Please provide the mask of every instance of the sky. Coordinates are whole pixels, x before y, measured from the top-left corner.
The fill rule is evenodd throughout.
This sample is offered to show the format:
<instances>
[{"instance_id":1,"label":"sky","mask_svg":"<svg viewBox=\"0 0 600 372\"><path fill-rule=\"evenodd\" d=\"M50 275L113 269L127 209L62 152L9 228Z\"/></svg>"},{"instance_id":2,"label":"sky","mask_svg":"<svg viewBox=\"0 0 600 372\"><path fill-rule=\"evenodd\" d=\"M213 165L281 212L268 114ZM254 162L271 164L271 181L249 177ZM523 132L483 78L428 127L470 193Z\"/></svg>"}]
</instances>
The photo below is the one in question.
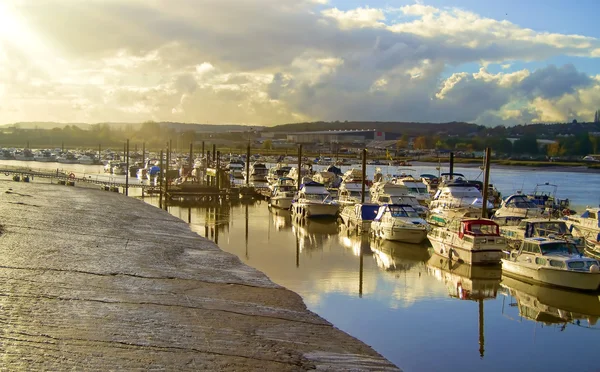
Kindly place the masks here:
<instances>
[{"instance_id":1,"label":"sky","mask_svg":"<svg viewBox=\"0 0 600 372\"><path fill-rule=\"evenodd\" d=\"M593 18L600 13L599 1L519 0L490 1L470 0L391 1L381 0L0 0L0 123L31 121L87 122L141 122L149 120L197 123L265 125L310 121L401 121L434 122L463 121L489 126L546 122L591 121L600 105L600 30Z\"/></svg>"}]
</instances>

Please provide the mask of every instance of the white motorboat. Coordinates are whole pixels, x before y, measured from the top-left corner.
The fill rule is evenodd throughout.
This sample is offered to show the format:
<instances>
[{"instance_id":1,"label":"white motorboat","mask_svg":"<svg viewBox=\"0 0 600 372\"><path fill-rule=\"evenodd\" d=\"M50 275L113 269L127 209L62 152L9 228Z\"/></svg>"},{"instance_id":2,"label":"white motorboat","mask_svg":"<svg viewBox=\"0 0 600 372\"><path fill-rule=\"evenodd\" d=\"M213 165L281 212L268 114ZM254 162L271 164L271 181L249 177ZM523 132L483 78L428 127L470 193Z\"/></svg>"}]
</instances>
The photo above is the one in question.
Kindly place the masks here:
<instances>
[{"instance_id":1,"label":"white motorboat","mask_svg":"<svg viewBox=\"0 0 600 372\"><path fill-rule=\"evenodd\" d=\"M125 175L127 174L126 163L122 162L117 162L113 164L112 167L111 171L113 175Z\"/></svg>"},{"instance_id":2,"label":"white motorboat","mask_svg":"<svg viewBox=\"0 0 600 372\"><path fill-rule=\"evenodd\" d=\"M329 193L323 185L312 181L303 184L298 192L297 198L292 203L291 209L293 215L297 218L333 217L337 215L339 207L331 198Z\"/></svg>"},{"instance_id":3,"label":"white motorboat","mask_svg":"<svg viewBox=\"0 0 600 372\"><path fill-rule=\"evenodd\" d=\"M269 206L273 207L287 210L291 207L293 199L297 190L293 179L286 177L280 177L277 181L273 186L273 190L269 199Z\"/></svg>"},{"instance_id":4,"label":"white motorboat","mask_svg":"<svg viewBox=\"0 0 600 372\"><path fill-rule=\"evenodd\" d=\"M338 196L338 203L342 206L353 205L362 202L362 184L355 182L349 182L343 181L339 187ZM369 197L365 194L365 202L369 202Z\"/></svg>"},{"instance_id":5,"label":"white motorboat","mask_svg":"<svg viewBox=\"0 0 600 372\"><path fill-rule=\"evenodd\" d=\"M377 215L380 206L376 204L363 204L359 203L354 205L348 205L343 208L340 213L340 217L349 230L357 230L361 232L369 231L372 222Z\"/></svg>"},{"instance_id":6,"label":"white motorboat","mask_svg":"<svg viewBox=\"0 0 600 372\"><path fill-rule=\"evenodd\" d=\"M229 173L229 177L233 179L234 180L243 180L244 178L244 166L243 162L239 161L235 161L228 163L225 167L226 171L230 172Z\"/></svg>"},{"instance_id":7,"label":"white motorboat","mask_svg":"<svg viewBox=\"0 0 600 372\"><path fill-rule=\"evenodd\" d=\"M412 206L417 212L421 218L425 218L429 212L428 208L420 204L418 200L414 196L410 196L406 187L406 186L394 184L390 182L381 181L373 184L370 189L370 201L374 203L382 205L387 204L404 204Z\"/></svg>"},{"instance_id":8,"label":"white motorboat","mask_svg":"<svg viewBox=\"0 0 600 372\"><path fill-rule=\"evenodd\" d=\"M49 151L38 151L34 156L34 160L40 162L55 162L56 160L56 156L54 155Z\"/></svg>"},{"instance_id":9,"label":"white motorboat","mask_svg":"<svg viewBox=\"0 0 600 372\"><path fill-rule=\"evenodd\" d=\"M377 215L371 224L371 230L374 236L387 240L418 244L425 241L429 227L426 221L420 217L416 210L412 206L404 204L387 204L379 207Z\"/></svg>"},{"instance_id":10,"label":"white motorboat","mask_svg":"<svg viewBox=\"0 0 600 372\"><path fill-rule=\"evenodd\" d=\"M29 149L24 149L21 151L16 151L14 154L15 160L24 161L34 161L35 158L33 152Z\"/></svg>"},{"instance_id":11,"label":"white motorboat","mask_svg":"<svg viewBox=\"0 0 600 372\"><path fill-rule=\"evenodd\" d=\"M249 176L249 182L253 184L262 183L267 183L268 170L264 163L256 162L250 165Z\"/></svg>"},{"instance_id":12,"label":"white motorboat","mask_svg":"<svg viewBox=\"0 0 600 372\"><path fill-rule=\"evenodd\" d=\"M514 194L507 197L501 204L500 208L497 210L491 218L496 221L501 225L511 225L518 224L520 220L530 218L547 217L548 215L544 210L530 200L527 196L520 194Z\"/></svg>"},{"instance_id":13,"label":"white motorboat","mask_svg":"<svg viewBox=\"0 0 600 372\"><path fill-rule=\"evenodd\" d=\"M587 208L580 216L572 215L565 217L567 225L569 226L569 231L575 236L583 237L589 243L597 242L600 237L600 221L599 217L600 213L600 208Z\"/></svg>"},{"instance_id":14,"label":"white motorboat","mask_svg":"<svg viewBox=\"0 0 600 372\"><path fill-rule=\"evenodd\" d=\"M430 174L421 174L420 176L421 180L425 185L427 187L427 191L432 195L437 191L439 184L439 179L437 176Z\"/></svg>"},{"instance_id":15,"label":"white motorboat","mask_svg":"<svg viewBox=\"0 0 600 372\"><path fill-rule=\"evenodd\" d=\"M78 160L74 154L70 153L66 153L66 154L60 156L55 160L59 163L66 164L77 164L78 162Z\"/></svg>"},{"instance_id":16,"label":"white motorboat","mask_svg":"<svg viewBox=\"0 0 600 372\"><path fill-rule=\"evenodd\" d=\"M361 169L353 168L344 173L342 177L342 181L348 183L362 183L363 179L362 173L363 173Z\"/></svg>"},{"instance_id":17,"label":"white motorboat","mask_svg":"<svg viewBox=\"0 0 600 372\"><path fill-rule=\"evenodd\" d=\"M479 218L460 218L451 221L442 227L433 227L428 235L429 240L431 243L435 252L440 256L447 257L452 260L461 261L468 264L498 264L502 256L502 252L506 249L506 239L500 236L498 224L491 220Z\"/></svg>"},{"instance_id":18,"label":"white motorboat","mask_svg":"<svg viewBox=\"0 0 600 372\"><path fill-rule=\"evenodd\" d=\"M296 186L299 187L303 184L313 182L312 177L312 173L311 168L307 166L302 166L299 171L297 167L292 167L289 172L287 176L287 177L291 178L296 181ZM300 173L300 177L301 183L299 186L297 183L299 173Z\"/></svg>"},{"instance_id":19,"label":"white motorboat","mask_svg":"<svg viewBox=\"0 0 600 372\"><path fill-rule=\"evenodd\" d=\"M340 186L339 185L338 178L339 178L335 173L327 171L321 171L314 174L312 179L316 182L323 184L326 188L331 188Z\"/></svg>"},{"instance_id":20,"label":"white motorboat","mask_svg":"<svg viewBox=\"0 0 600 372\"><path fill-rule=\"evenodd\" d=\"M569 231L565 221L558 219L536 218L534 219L522 219L518 225L508 226L502 226L500 229L501 235L506 237L509 248L518 249L525 238L542 237L550 237L568 241L573 244L582 252L585 247L585 239L578 237L574 237Z\"/></svg>"},{"instance_id":21,"label":"white motorboat","mask_svg":"<svg viewBox=\"0 0 600 372\"><path fill-rule=\"evenodd\" d=\"M433 213L439 213L444 210L467 207L472 208L482 209L483 205L483 196L476 186L461 179L457 179L452 181L448 181L443 187L439 188L428 206ZM488 211L492 210L493 204L488 201L487 206Z\"/></svg>"},{"instance_id":22,"label":"white motorboat","mask_svg":"<svg viewBox=\"0 0 600 372\"><path fill-rule=\"evenodd\" d=\"M574 245L566 241L547 238L525 238L518 250L510 252L507 258L502 258L503 273L507 275L513 275L523 279L566 288L581 290L597 290L600 285L600 263L595 259L585 257L578 252Z\"/></svg>"},{"instance_id":23,"label":"white motorboat","mask_svg":"<svg viewBox=\"0 0 600 372\"><path fill-rule=\"evenodd\" d=\"M96 162L95 158L88 155L83 155L77 159L80 164L88 165L92 165L97 163Z\"/></svg>"},{"instance_id":24,"label":"white motorboat","mask_svg":"<svg viewBox=\"0 0 600 372\"><path fill-rule=\"evenodd\" d=\"M278 163L274 166L268 169L267 180L269 184L273 184L277 183L280 178L285 177L287 176L291 169L291 167L285 163Z\"/></svg>"},{"instance_id":25,"label":"white motorboat","mask_svg":"<svg viewBox=\"0 0 600 372\"><path fill-rule=\"evenodd\" d=\"M423 205L428 205L431 199L431 195L428 191L428 189L424 182L419 179L415 179L412 175L403 173L398 176L393 178L391 182L397 184L402 185L407 187L409 195L413 196Z\"/></svg>"}]
</instances>

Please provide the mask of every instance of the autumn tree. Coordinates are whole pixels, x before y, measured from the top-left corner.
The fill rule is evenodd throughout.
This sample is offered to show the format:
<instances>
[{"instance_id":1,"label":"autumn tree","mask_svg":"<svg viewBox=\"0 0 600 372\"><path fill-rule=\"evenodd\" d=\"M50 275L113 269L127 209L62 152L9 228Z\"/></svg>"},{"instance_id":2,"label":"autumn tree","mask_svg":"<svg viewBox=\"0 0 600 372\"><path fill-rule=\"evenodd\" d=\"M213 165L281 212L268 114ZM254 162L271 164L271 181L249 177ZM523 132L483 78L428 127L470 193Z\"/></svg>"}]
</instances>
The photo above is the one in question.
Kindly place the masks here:
<instances>
[{"instance_id":1,"label":"autumn tree","mask_svg":"<svg viewBox=\"0 0 600 372\"><path fill-rule=\"evenodd\" d=\"M419 136L414 140L413 147L415 149L423 150L428 148L427 138L424 136Z\"/></svg>"},{"instance_id":2,"label":"autumn tree","mask_svg":"<svg viewBox=\"0 0 600 372\"><path fill-rule=\"evenodd\" d=\"M269 139L268 139L263 142L263 149L267 150L271 150L272 148L272 141Z\"/></svg>"}]
</instances>

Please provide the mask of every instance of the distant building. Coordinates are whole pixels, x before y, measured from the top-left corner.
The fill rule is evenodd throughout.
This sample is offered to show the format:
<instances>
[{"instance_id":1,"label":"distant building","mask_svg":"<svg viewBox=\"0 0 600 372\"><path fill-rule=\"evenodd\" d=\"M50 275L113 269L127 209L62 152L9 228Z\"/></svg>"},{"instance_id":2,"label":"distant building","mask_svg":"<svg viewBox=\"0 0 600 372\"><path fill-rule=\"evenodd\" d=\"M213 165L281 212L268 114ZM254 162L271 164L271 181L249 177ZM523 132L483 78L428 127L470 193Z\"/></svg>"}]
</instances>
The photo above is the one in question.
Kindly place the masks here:
<instances>
[{"instance_id":1,"label":"distant building","mask_svg":"<svg viewBox=\"0 0 600 372\"><path fill-rule=\"evenodd\" d=\"M287 135L287 140L291 142L299 143L314 144L318 143L322 144L331 143L343 143L347 144L354 143L364 143L371 140L384 141L386 136L385 132L374 130L333 130L331 131L296 132Z\"/></svg>"}]
</instances>

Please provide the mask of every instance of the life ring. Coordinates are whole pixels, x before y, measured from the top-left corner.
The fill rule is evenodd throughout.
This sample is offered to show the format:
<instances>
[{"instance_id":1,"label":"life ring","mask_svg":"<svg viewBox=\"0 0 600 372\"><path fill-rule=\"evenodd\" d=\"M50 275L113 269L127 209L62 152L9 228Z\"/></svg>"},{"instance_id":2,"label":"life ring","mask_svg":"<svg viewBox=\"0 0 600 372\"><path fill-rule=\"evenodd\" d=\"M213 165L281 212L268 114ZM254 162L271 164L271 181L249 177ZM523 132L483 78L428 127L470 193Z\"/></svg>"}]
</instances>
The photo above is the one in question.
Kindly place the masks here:
<instances>
[{"instance_id":1,"label":"life ring","mask_svg":"<svg viewBox=\"0 0 600 372\"><path fill-rule=\"evenodd\" d=\"M74 180L76 178L74 173L70 173L68 177L69 179Z\"/></svg>"}]
</instances>

